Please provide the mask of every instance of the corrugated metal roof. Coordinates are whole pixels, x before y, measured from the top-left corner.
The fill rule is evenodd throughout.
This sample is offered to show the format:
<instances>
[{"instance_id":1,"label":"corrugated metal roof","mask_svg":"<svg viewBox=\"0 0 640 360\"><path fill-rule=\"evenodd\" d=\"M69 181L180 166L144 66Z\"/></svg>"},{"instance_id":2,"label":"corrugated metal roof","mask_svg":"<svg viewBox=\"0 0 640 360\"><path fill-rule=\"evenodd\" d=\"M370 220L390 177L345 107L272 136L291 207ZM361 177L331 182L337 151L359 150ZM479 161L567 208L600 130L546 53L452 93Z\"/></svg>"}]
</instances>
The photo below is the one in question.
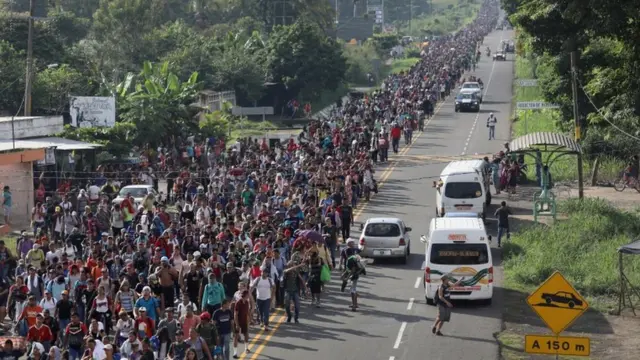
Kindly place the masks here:
<instances>
[{"instance_id":1,"label":"corrugated metal roof","mask_svg":"<svg viewBox=\"0 0 640 360\"><path fill-rule=\"evenodd\" d=\"M25 139L16 139L15 144L15 149L29 149L54 148L58 150L70 151L71 150L87 150L102 147L102 145L78 141L56 137L41 137L43 138ZM12 140L0 140L0 151L6 151L11 150L14 148Z\"/></svg>"},{"instance_id":2,"label":"corrugated metal roof","mask_svg":"<svg viewBox=\"0 0 640 360\"><path fill-rule=\"evenodd\" d=\"M581 147L577 142L569 137L559 133L549 132L537 132L522 136L512 140L509 144L510 151L521 151L528 150L535 146L545 145L565 148L566 150L577 153L581 153Z\"/></svg>"}]
</instances>

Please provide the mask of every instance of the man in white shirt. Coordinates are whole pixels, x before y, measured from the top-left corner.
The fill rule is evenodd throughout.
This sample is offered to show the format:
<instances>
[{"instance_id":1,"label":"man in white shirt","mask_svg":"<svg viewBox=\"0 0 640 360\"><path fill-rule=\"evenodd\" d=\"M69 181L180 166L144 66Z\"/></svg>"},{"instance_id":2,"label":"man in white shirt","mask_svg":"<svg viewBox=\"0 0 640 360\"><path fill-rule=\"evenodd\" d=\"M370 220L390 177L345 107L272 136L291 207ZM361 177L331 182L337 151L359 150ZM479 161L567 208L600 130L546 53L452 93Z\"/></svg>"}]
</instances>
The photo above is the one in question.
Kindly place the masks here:
<instances>
[{"instance_id":1,"label":"man in white shirt","mask_svg":"<svg viewBox=\"0 0 640 360\"><path fill-rule=\"evenodd\" d=\"M268 331L271 302L271 298L272 292L274 288L274 284L273 280L269 277L269 273L265 271L262 271L261 277L254 279L251 285L251 288L256 290L257 307L259 315L259 320L263 327L265 331Z\"/></svg>"}]
</instances>

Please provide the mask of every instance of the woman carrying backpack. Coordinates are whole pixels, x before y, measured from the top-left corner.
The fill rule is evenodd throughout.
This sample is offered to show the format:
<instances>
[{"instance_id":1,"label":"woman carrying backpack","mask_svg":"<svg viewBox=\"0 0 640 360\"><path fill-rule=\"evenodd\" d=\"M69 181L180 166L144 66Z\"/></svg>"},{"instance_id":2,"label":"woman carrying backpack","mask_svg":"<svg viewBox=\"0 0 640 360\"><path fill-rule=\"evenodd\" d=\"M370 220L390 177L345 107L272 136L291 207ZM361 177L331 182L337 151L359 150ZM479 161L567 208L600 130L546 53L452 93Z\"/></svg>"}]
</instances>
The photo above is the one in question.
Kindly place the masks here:
<instances>
[{"instance_id":1,"label":"woman carrying backpack","mask_svg":"<svg viewBox=\"0 0 640 360\"><path fill-rule=\"evenodd\" d=\"M462 281L462 279L458 280L456 283L452 284L448 275L444 275L441 279L442 283L438 288L434 298L434 302L437 306L438 311L436 319L431 332L439 336L443 336L441 329L444 323L450 321L452 304L450 301L450 288L458 286Z\"/></svg>"}]
</instances>

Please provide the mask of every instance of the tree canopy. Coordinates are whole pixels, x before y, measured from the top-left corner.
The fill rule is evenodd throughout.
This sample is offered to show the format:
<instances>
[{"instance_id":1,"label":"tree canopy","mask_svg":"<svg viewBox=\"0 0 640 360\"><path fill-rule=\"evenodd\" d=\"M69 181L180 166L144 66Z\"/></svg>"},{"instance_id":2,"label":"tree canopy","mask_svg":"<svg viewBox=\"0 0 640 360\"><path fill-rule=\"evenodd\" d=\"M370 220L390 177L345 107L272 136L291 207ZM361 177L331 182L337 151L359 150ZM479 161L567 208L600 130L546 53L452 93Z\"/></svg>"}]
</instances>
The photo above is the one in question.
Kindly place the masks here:
<instances>
[{"instance_id":1,"label":"tree canopy","mask_svg":"<svg viewBox=\"0 0 640 360\"><path fill-rule=\"evenodd\" d=\"M569 128L573 118L571 111L571 71L569 53L574 50L579 52L578 71L580 117L584 119L587 131L585 148L592 153L606 152L625 157L637 152L640 147L640 80L640 27L638 23L640 12L637 1L629 0L601 1L589 0L501 0L510 19L520 30L520 54L535 59L537 76L546 99L563 105L564 127Z\"/></svg>"}]
</instances>

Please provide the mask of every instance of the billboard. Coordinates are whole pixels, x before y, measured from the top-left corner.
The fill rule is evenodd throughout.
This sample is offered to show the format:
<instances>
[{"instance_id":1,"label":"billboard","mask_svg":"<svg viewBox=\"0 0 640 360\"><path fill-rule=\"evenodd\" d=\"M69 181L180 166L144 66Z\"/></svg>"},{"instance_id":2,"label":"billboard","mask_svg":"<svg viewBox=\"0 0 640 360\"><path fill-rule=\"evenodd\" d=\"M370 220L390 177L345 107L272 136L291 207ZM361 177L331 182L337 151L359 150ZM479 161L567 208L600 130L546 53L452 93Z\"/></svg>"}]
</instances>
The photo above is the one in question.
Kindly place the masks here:
<instances>
[{"instance_id":1,"label":"billboard","mask_svg":"<svg viewBox=\"0 0 640 360\"><path fill-rule=\"evenodd\" d=\"M71 126L83 128L86 127L111 127L115 126L116 114L115 97L90 97L70 96L70 108L69 112L71 117Z\"/></svg>"}]
</instances>

